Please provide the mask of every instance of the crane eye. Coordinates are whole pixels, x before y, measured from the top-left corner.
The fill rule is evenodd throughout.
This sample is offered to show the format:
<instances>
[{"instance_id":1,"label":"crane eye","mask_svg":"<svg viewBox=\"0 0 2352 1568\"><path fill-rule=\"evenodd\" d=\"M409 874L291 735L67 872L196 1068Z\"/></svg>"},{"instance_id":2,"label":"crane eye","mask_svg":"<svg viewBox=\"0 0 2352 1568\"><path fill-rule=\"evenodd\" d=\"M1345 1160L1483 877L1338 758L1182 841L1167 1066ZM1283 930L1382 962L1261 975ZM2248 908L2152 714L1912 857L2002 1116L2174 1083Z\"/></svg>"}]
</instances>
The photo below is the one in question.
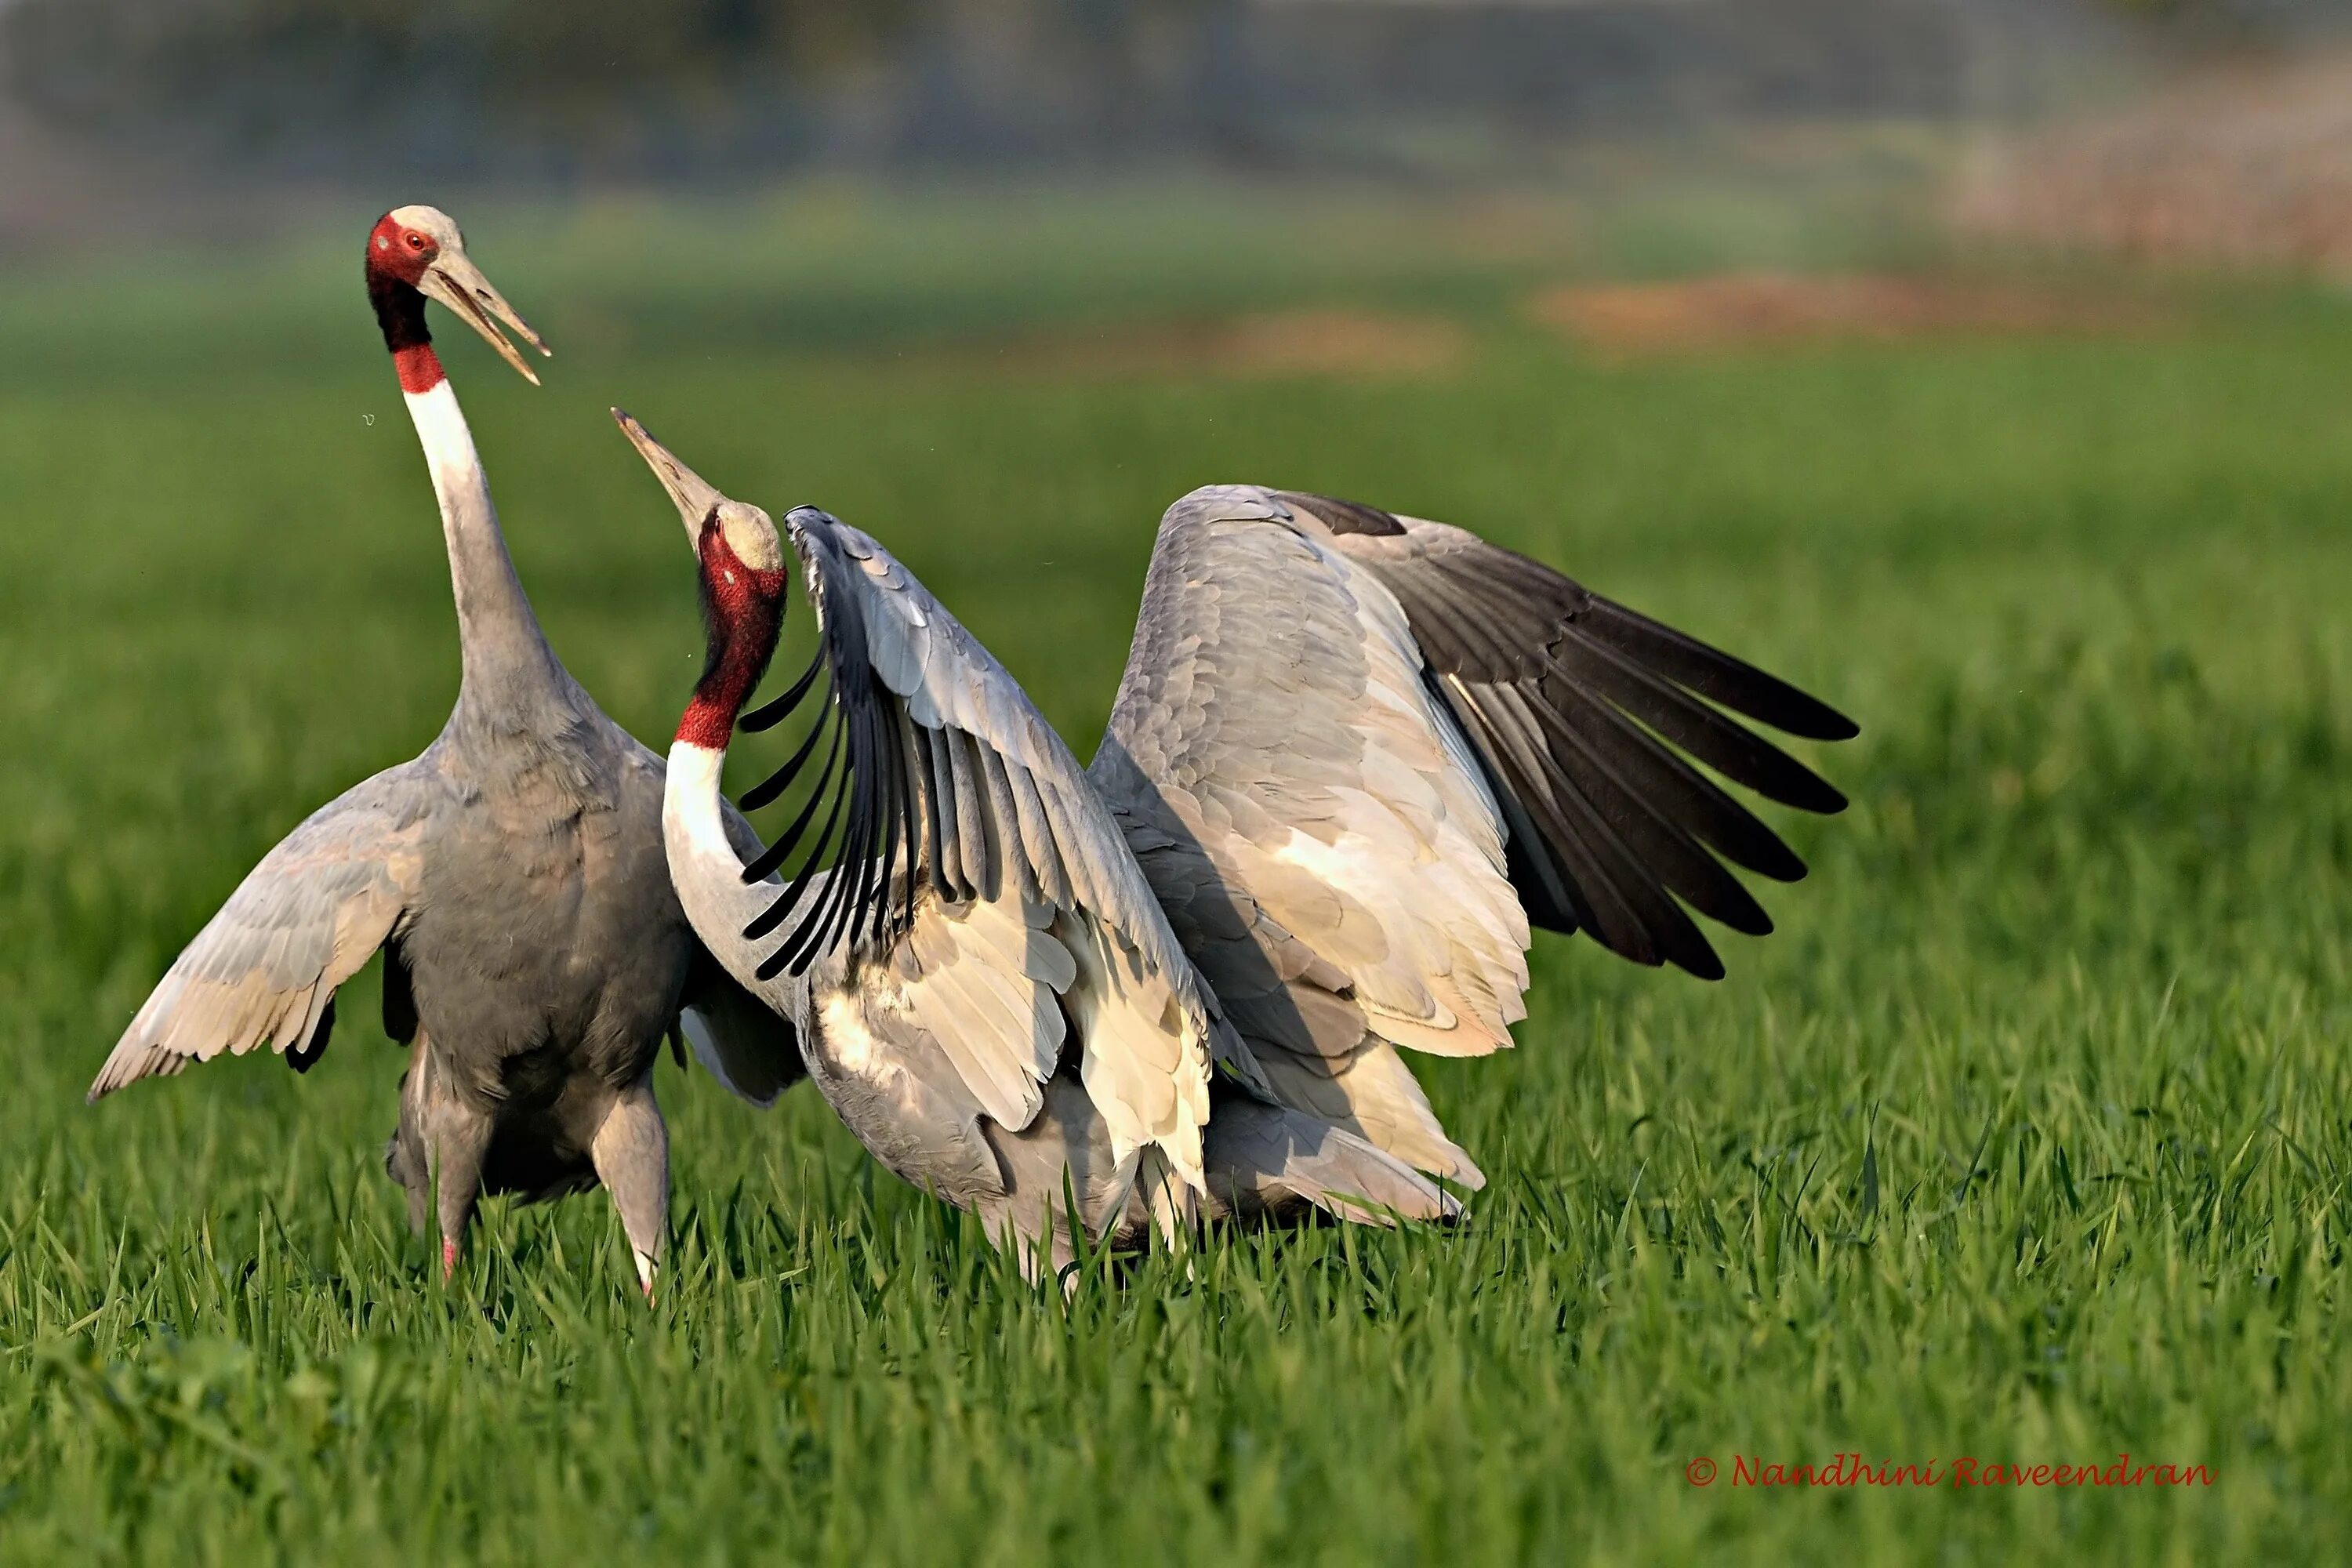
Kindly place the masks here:
<instances>
[{"instance_id":1,"label":"crane eye","mask_svg":"<svg viewBox=\"0 0 2352 1568\"><path fill-rule=\"evenodd\" d=\"M428 243L426 237L420 234L411 232L405 236L405 243L414 251L423 251Z\"/></svg>"}]
</instances>

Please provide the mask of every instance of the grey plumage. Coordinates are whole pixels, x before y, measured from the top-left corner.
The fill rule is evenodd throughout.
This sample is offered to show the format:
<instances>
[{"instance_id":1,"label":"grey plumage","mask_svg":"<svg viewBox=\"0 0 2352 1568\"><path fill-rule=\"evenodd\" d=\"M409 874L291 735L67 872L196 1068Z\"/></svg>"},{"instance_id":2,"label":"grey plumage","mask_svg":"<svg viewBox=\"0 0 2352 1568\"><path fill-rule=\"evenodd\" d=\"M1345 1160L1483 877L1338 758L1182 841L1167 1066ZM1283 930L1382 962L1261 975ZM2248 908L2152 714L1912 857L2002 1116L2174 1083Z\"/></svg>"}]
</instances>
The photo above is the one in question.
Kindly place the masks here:
<instances>
[{"instance_id":1,"label":"grey plumage","mask_svg":"<svg viewBox=\"0 0 2352 1568\"><path fill-rule=\"evenodd\" d=\"M313 816L261 861L167 973L95 1079L92 1100L134 1080L267 1044L304 1067L325 1047L333 992L380 948L386 952L385 1028L411 1049L386 1167L407 1189L413 1224L437 1219L446 1268L484 1191L544 1197L602 1184L611 1188L646 1287L663 1246L667 1145L650 1082L655 1054L684 1008L700 1008L698 1051L740 1092L764 1102L800 1071L789 1034L702 952L672 891L661 839L662 762L606 718L549 647L513 568L464 421L434 359L428 386L407 392L441 507L459 626L463 673L458 699L442 732L418 758L368 779ZM428 207L389 214L373 238L421 235L430 268L420 279L369 279L405 384L425 380L422 305L391 285L458 298L473 324L520 365L483 312L489 310L537 342L465 258L455 225Z\"/></svg>"},{"instance_id":2,"label":"grey plumage","mask_svg":"<svg viewBox=\"0 0 2352 1568\"><path fill-rule=\"evenodd\" d=\"M326 1044L333 992L373 955L417 896L431 798L419 762L407 763L368 779L315 813L272 849L176 961L137 1014L90 1089L92 1100L139 1078L176 1073L191 1062L267 1045L307 1065Z\"/></svg>"}]
</instances>

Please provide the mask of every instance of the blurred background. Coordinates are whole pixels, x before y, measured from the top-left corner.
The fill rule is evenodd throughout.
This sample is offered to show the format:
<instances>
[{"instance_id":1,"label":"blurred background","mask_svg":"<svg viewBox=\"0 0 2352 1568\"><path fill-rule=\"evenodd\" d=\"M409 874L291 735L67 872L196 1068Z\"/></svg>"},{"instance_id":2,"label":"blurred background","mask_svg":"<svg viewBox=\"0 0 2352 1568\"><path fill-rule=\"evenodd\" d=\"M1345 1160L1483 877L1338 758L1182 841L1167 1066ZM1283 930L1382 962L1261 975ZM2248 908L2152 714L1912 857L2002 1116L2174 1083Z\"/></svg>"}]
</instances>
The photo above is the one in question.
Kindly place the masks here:
<instances>
[{"instance_id":1,"label":"blurred background","mask_svg":"<svg viewBox=\"0 0 2352 1568\"><path fill-rule=\"evenodd\" d=\"M521 0L0 0L0 255L12 259L103 239L247 237L349 194L420 185L586 199L618 190L743 195L814 178L1352 180L1395 190L1507 186L1595 196L1671 172L1740 183L1812 176L1846 195L1924 196L1999 139L2011 164L1970 192L1973 217L2048 239L2276 257L2337 256L2342 188L2346 77L2325 58L2352 26L2344 0L702 0L529 4ZM2105 115L2073 137L2040 138L2054 122ZM2292 172L2280 166L2297 149L2330 153Z\"/></svg>"},{"instance_id":2,"label":"blurred background","mask_svg":"<svg viewBox=\"0 0 2352 1568\"><path fill-rule=\"evenodd\" d=\"M2290 283L2339 279L2352 264L2352 0L0 0L0 321L22 353L93 365L116 349L215 362L231 337L246 354L332 361L354 338L315 315L318 247L369 211L415 197L566 238L529 250L596 301L560 333L572 346L956 347L1055 374L1211 367L1218 374L1426 375L1475 350L1461 319L1391 308L1412 292L1509 289L1514 329L1602 353L1747 342L2126 331L2180 318L2178 300L2117 300L2114 282L2222 270ZM152 308L230 252L246 269L288 261L270 289L223 289L184 335L126 336L77 318L92 266L131 282L106 316Z\"/></svg>"}]
</instances>

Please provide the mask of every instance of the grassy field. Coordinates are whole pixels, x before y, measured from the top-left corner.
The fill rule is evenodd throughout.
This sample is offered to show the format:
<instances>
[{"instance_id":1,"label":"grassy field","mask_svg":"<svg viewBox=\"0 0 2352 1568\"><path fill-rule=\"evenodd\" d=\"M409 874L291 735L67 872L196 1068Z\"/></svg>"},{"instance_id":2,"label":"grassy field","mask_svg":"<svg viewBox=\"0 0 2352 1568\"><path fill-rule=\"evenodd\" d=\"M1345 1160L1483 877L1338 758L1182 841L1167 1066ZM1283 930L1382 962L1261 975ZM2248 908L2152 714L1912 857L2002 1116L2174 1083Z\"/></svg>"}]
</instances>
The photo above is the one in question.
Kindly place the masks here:
<instances>
[{"instance_id":1,"label":"grassy field","mask_svg":"<svg viewBox=\"0 0 2352 1568\"><path fill-rule=\"evenodd\" d=\"M1188 1279L1156 1262L1067 1306L1026 1290L961 1219L881 1174L810 1096L762 1116L664 1065L677 1167L671 1282L649 1312L602 1196L528 1211L494 1204L453 1287L441 1287L380 1167L401 1058L376 1028L373 970L350 988L335 1047L305 1079L266 1058L217 1064L86 1110L80 1091L146 989L252 862L316 803L430 740L455 690L455 633L428 487L356 287L363 215L284 257L26 279L0 303L0 1561L1108 1562L2218 1561L2352 1557L2352 1348L2346 1343L2352 872L2352 308L2316 295L2200 293L2133 335L1797 345L1611 362L1530 327L1518 301L1592 243L1522 214L1443 225L1342 205L1284 224L1271 204L1170 199L873 209L844 195L665 223L644 208L468 220L478 257L560 352L535 394L468 340L449 344L520 566L559 651L614 715L649 741L667 735L698 665L691 576L672 515L602 413L624 402L719 484L775 508L812 499L884 536L1004 659L1085 755L1107 712L1159 509L1199 481L1254 478L1460 521L1790 676L1857 716L1864 736L1818 759L1856 802L1842 818L1788 823L1815 875L1769 897L1779 933L1725 944L1732 978L1713 987L1546 937L1517 1053L1423 1070L1441 1114L1492 1175L1464 1231L1221 1239ZM1310 304L1446 323L1447 353L1376 374L1223 373L1167 322ZM1741 1465L1825 1463L1842 1452L1896 1463L2203 1465L2210 1487L1775 1489L1738 1484ZM1136 319L1178 346L1155 362L1064 352Z\"/></svg>"}]
</instances>

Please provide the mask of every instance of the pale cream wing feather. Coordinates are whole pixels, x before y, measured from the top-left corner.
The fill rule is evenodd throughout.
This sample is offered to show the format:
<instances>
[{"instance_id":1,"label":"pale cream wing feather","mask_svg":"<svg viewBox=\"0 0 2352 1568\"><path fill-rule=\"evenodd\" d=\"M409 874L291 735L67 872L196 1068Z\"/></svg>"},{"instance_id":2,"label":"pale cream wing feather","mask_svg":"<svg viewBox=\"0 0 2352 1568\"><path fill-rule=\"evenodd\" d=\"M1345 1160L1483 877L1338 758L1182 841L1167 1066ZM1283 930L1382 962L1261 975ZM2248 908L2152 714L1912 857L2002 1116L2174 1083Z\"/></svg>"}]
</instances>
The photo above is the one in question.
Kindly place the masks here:
<instances>
[{"instance_id":1,"label":"pale cream wing feather","mask_svg":"<svg viewBox=\"0 0 2352 1568\"><path fill-rule=\"evenodd\" d=\"M1164 516L1110 729L1092 770L1179 935L1286 1100L1333 1117L1429 1171L1475 1179L1391 1047L1471 1057L1504 1047L1523 1011L1529 926L1586 931L1624 957L1718 976L1722 966L1684 905L1746 932L1769 931L1762 910L1716 856L1782 879L1803 870L1780 840L1675 749L1780 803L1821 812L1843 806L1837 791L1731 718L1737 713L1814 740L1852 735L1852 722L1785 682L1462 530L1318 496L1223 485L1187 495Z\"/></svg>"},{"instance_id":2,"label":"pale cream wing feather","mask_svg":"<svg viewBox=\"0 0 2352 1568\"><path fill-rule=\"evenodd\" d=\"M392 936L418 897L421 840L432 809L443 798L437 774L419 760L374 774L310 816L264 858L172 965L123 1033L89 1090L92 1100L142 1078L177 1073L191 1063L261 1047L313 1056L322 1047L333 994Z\"/></svg>"}]
</instances>

